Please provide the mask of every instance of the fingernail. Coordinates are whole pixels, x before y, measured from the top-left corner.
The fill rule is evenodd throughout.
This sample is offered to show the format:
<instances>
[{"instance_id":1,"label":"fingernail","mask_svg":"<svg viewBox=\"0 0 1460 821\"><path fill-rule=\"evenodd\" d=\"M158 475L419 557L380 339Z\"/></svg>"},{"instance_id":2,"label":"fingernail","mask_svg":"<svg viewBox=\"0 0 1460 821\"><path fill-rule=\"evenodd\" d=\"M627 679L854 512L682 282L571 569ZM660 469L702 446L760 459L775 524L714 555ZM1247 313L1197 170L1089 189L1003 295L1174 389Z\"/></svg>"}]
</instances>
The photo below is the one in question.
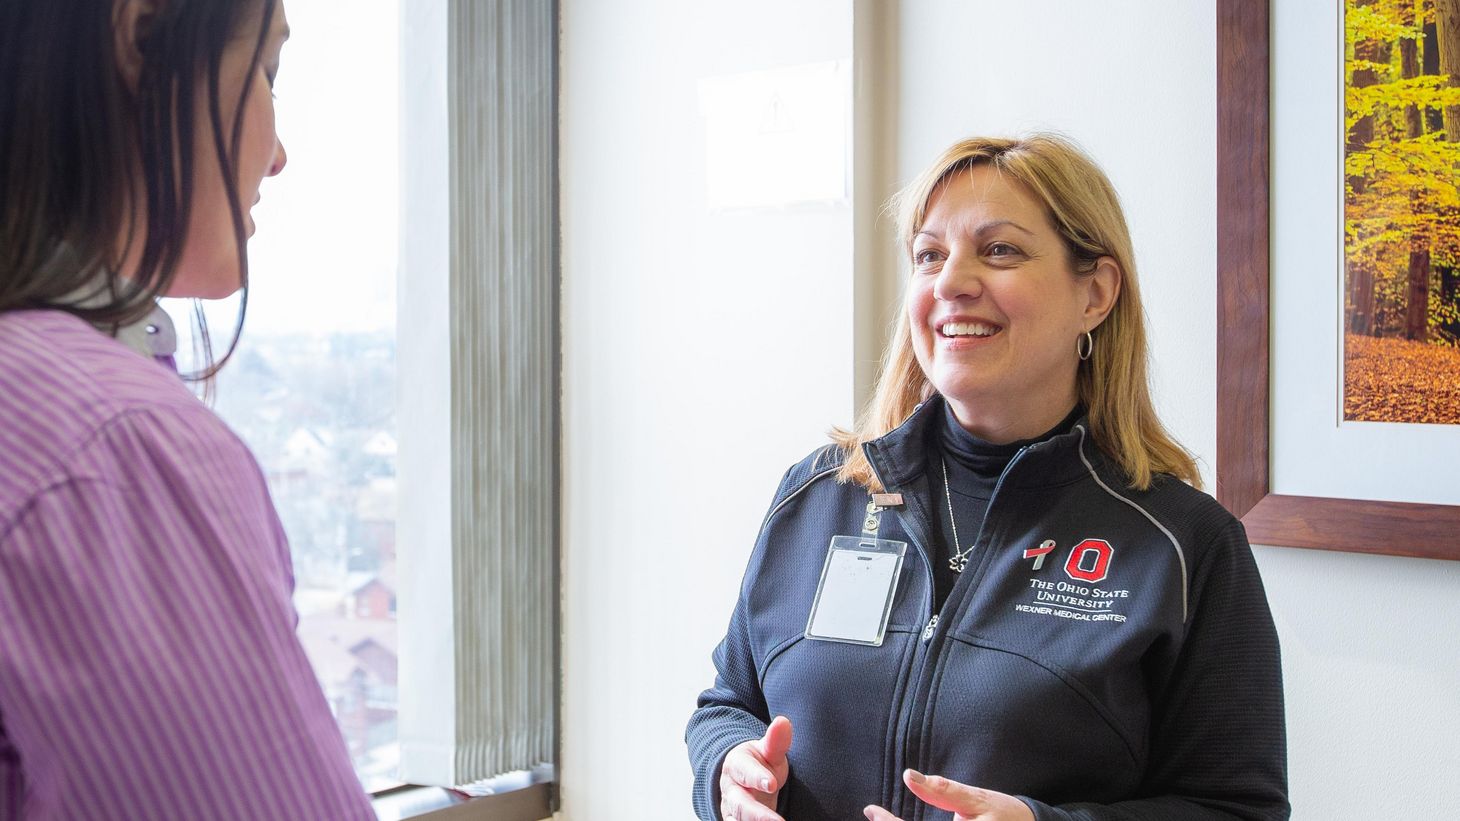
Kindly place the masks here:
<instances>
[{"instance_id":1,"label":"fingernail","mask_svg":"<svg viewBox=\"0 0 1460 821\"><path fill-rule=\"evenodd\" d=\"M763 778L760 783L761 791L767 793L771 792L771 782L769 778Z\"/></svg>"},{"instance_id":2,"label":"fingernail","mask_svg":"<svg viewBox=\"0 0 1460 821\"><path fill-rule=\"evenodd\" d=\"M874 818L873 812L870 806L864 809L863 814L869 821Z\"/></svg>"},{"instance_id":3,"label":"fingernail","mask_svg":"<svg viewBox=\"0 0 1460 821\"><path fill-rule=\"evenodd\" d=\"M917 771L912 769L907 769L905 772L905 776L910 782L921 784L926 782L926 777Z\"/></svg>"}]
</instances>

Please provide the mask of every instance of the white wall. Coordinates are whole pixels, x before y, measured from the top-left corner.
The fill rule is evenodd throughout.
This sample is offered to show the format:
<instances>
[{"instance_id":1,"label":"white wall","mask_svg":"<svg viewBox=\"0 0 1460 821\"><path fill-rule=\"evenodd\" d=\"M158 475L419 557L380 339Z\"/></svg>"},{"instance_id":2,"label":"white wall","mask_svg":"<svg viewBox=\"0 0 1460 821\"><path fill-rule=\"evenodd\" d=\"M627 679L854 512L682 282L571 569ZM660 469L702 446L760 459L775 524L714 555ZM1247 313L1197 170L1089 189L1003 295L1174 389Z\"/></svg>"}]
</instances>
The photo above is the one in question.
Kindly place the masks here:
<instances>
[{"instance_id":1,"label":"white wall","mask_svg":"<svg viewBox=\"0 0 1460 821\"><path fill-rule=\"evenodd\" d=\"M646 801L642 817L687 818L688 769L679 735L694 695L709 679L708 653L722 630L752 535L779 468L808 448L825 422L851 416L848 313L853 291L838 238L850 239L842 211L823 213L805 263L789 263L780 247L800 248L807 234L786 235L769 216L737 234L743 255L764 263L736 270L721 258L722 219L694 209L698 146L692 88L703 75L847 55L849 3L726 3L723 18L665 3L564 0L565 532L564 784L569 817L626 818L635 796ZM1215 456L1215 2L902 0L890 23L897 31L884 99L897 123L894 173L905 180L951 141L970 134L1054 128L1074 137L1101 162L1124 197L1152 333L1157 407L1178 437L1201 456L1209 485ZM1297 820L1424 816L1460 803L1460 610L1460 564L1257 547L1285 653L1292 796ZM687 302L681 289L760 316L746 337L693 341L663 327L664 315ZM728 464L687 425L682 408L704 402L707 425L738 419ZM700 468L692 486L682 481L687 465L707 465L713 457L722 469ZM821 334L796 331L813 314ZM795 345L779 345L774 335L795 333ZM804 16L802 23L780 24L788 12Z\"/></svg>"},{"instance_id":2,"label":"white wall","mask_svg":"<svg viewBox=\"0 0 1460 821\"><path fill-rule=\"evenodd\" d=\"M1215 461L1216 331L1215 3L1125 0L1085 3L1039 0L1013 4L910 0L901 4L900 173L910 176L948 143L964 135L1053 127L1080 141L1105 168L1123 197L1137 250L1137 264L1152 333L1153 377L1159 409L1180 439L1200 455L1209 486ZM1258 554L1283 645L1289 729L1290 782L1295 819L1428 817L1460 801L1460 608L1452 602L1460 584L1460 564L1261 547Z\"/></svg>"},{"instance_id":3,"label":"white wall","mask_svg":"<svg viewBox=\"0 0 1460 821\"><path fill-rule=\"evenodd\" d=\"M849 200L711 211L707 203L707 119L701 114L701 80L851 58L851 0L786 3L775 0L709 4L662 0L564 0L562 7L561 160L563 375L563 814L575 820L690 818L691 775L682 738L696 695L714 681L710 653L725 631L751 544L783 470L824 441L824 430L853 417L852 214Z\"/></svg>"}]
</instances>

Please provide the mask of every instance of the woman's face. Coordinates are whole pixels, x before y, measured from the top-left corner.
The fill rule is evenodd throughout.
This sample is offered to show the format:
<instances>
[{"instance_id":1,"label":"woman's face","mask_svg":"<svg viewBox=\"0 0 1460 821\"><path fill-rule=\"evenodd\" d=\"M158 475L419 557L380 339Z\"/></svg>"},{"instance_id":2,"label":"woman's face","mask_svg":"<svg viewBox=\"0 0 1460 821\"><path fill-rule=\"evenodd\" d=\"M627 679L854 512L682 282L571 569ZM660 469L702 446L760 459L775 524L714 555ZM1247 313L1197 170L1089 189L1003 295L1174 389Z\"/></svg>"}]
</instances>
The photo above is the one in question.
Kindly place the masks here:
<instances>
[{"instance_id":1,"label":"woman's face","mask_svg":"<svg viewBox=\"0 0 1460 821\"><path fill-rule=\"evenodd\" d=\"M1113 303L1119 277L1112 259L1102 257L1095 276L1076 276L1067 248L1040 203L1019 183L984 164L951 175L930 197L925 221L913 239L913 272L906 304L915 354L930 383L949 401L963 426L990 441L1009 441L1039 435L1062 419L1076 403L1077 337L1098 324Z\"/></svg>"},{"instance_id":2,"label":"woman's face","mask_svg":"<svg viewBox=\"0 0 1460 821\"><path fill-rule=\"evenodd\" d=\"M257 3L230 40L220 62L219 103L223 119L223 141L227 145L236 121L242 122L237 158L237 206L242 213L246 234L251 237L256 229L249 209L258 201L261 179L281 172L287 157L276 133L272 85L279 68L281 48L289 33L283 2L278 0L257 66L251 63L262 20L262 3ZM175 278L168 291L168 296L216 299L231 295L241 287L238 253L226 186L216 157L214 134L209 115L206 80L198 81L197 119L194 128L194 190L188 232ZM236 104L252 73L252 84L242 105Z\"/></svg>"}]
</instances>

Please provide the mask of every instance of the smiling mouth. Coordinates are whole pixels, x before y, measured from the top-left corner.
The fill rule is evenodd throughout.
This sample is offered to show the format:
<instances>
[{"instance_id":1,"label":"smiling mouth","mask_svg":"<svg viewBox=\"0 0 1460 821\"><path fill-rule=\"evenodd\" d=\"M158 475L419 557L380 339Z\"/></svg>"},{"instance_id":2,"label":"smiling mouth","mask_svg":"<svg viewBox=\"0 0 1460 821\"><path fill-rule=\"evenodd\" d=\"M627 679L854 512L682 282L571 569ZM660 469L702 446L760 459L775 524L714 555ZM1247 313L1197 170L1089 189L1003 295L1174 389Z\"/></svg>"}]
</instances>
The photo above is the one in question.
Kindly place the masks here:
<instances>
[{"instance_id":1,"label":"smiling mouth","mask_svg":"<svg viewBox=\"0 0 1460 821\"><path fill-rule=\"evenodd\" d=\"M1001 332L1002 328L996 325L980 322L948 322L942 324L938 329L939 336L946 339L981 338L991 337Z\"/></svg>"}]
</instances>

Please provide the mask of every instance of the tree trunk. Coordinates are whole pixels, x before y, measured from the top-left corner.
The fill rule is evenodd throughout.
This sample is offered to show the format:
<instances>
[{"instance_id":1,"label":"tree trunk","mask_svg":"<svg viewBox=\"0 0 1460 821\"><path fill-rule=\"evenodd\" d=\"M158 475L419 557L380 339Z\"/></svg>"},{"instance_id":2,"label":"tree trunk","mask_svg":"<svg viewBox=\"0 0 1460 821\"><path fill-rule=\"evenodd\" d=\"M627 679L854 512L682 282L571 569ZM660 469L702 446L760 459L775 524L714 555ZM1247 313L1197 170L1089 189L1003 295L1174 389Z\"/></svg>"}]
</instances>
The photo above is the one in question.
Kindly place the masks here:
<instances>
[{"instance_id":1,"label":"tree trunk","mask_svg":"<svg viewBox=\"0 0 1460 821\"><path fill-rule=\"evenodd\" d=\"M1437 25L1433 22L1424 23L1423 51L1421 63L1421 72L1425 75L1440 75L1438 32ZM1444 126L1442 113L1439 109L1427 108L1424 113L1425 121L1425 133L1437 132L1443 130Z\"/></svg>"},{"instance_id":2,"label":"tree trunk","mask_svg":"<svg viewBox=\"0 0 1460 821\"><path fill-rule=\"evenodd\" d=\"M1416 40L1405 38L1400 40L1401 78L1406 79L1412 79L1419 76L1420 70L1418 48L1419 44ZM1412 139L1425 133L1424 125L1420 110L1417 106L1411 105L1406 108L1405 115L1407 137Z\"/></svg>"},{"instance_id":3,"label":"tree trunk","mask_svg":"<svg viewBox=\"0 0 1460 821\"><path fill-rule=\"evenodd\" d=\"M1372 325L1374 302L1372 273L1366 265L1351 262L1347 265L1350 290L1349 331L1355 334L1370 335L1373 329Z\"/></svg>"},{"instance_id":4,"label":"tree trunk","mask_svg":"<svg viewBox=\"0 0 1460 821\"><path fill-rule=\"evenodd\" d=\"M1440 299L1450 305L1460 305L1460 270L1450 266L1441 266L1438 271L1439 276ZM1447 335L1452 341L1460 342L1460 321L1451 320L1439 323L1437 327Z\"/></svg>"},{"instance_id":5,"label":"tree trunk","mask_svg":"<svg viewBox=\"0 0 1460 821\"><path fill-rule=\"evenodd\" d=\"M1460 0L1436 0L1436 23L1426 27L1426 50L1424 72L1448 76L1449 85L1460 85ZM1451 264L1437 265L1440 298L1449 305L1460 301L1460 270ZM1441 121L1448 141L1455 141L1460 127L1452 129L1451 124L1460 125L1460 106L1445 108ZM1447 321L1437 324L1436 329L1456 341L1460 341L1460 321ZM1441 215L1448 219L1453 216Z\"/></svg>"},{"instance_id":6,"label":"tree trunk","mask_svg":"<svg viewBox=\"0 0 1460 821\"><path fill-rule=\"evenodd\" d=\"M1441 74L1447 75L1450 86L1460 85L1460 0L1435 0L1439 67ZM1443 113L1443 121L1447 141L1460 143L1460 106L1446 106Z\"/></svg>"},{"instance_id":7,"label":"tree trunk","mask_svg":"<svg viewBox=\"0 0 1460 821\"><path fill-rule=\"evenodd\" d=\"M1349 291L1348 329L1351 333L1369 335L1373 329L1374 297L1373 273L1367 266L1348 259L1346 263ZM1360 119L1347 134L1346 154L1367 150L1374 137L1374 117L1367 116ZM1377 41L1365 40L1355 44L1354 59L1378 63L1381 49ZM1378 79L1372 70L1360 69L1353 72L1351 85L1358 88L1374 85ZM1348 186L1356 197L1366 192L1366 179L1360 175L1347 177ZM1358 5L1369 5L1368 0L1359 0Z\"/></svg>"},{"instance_id":8,"label":"tree trunk","mask_svg":"<svg viewBox=\"0 0 1460 821\"><path fill-rule=\"evenodd\" d=\"M1428 341L1428 320L1429 282L1431 273L1430 254L1428 247L1415 247L1420 241L1416 238L1412 238L1406 294L1406 310L1404 332L1405 338L1416 341L1424 342Z\"/></svg>"},{"instance_id":9,"label":"tree trunk","mask_svg":"<svg viewBox=\"0 0 1460 821\"><path fill-rule=\"evenodd\" d=\"M1408 263L1404 335L1407 339L1424 342L1428 340L1428 310L1431 261L1430 239L1426 230L1417 230L1409 236L1410 249ZM1418 42L1404 37L1400 42L1401 79L1415 79L1420 73ZM1405 111L1406 135L1407 139L1414 139L1424 134L1424 122L1418 107L1411 104ZM1424 210L1416 193L1411 195L1411 208L1416 214ZM1414 25L1412 9L1405 22Z\"/></svg>"}]
</instances>

